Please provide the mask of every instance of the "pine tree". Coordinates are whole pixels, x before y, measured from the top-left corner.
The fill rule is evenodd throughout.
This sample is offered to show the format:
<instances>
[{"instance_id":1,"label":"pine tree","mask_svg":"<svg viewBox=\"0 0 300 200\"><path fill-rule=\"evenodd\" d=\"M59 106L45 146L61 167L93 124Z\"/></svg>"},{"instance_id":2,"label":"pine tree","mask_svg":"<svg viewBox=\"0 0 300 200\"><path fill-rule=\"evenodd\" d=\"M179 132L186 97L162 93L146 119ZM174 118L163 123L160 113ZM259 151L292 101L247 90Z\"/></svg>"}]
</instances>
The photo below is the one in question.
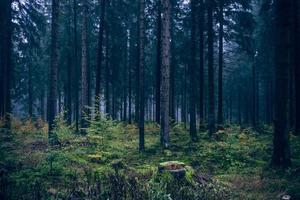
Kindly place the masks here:
<instances>
[{"instance_id":1,"label":"pine tree","mask_svg":"<svg viewBox=\"0 0 300 200\"><path fill-rule=\"evenodd\" d=\"M57 92L58 70L58 42L59 20L59 0L52 0L52 12L51 33L51 54L50 73L49 88L48 105L49 103L48 111L48 115L49 133L48 131L49 136L49 140L51 144L53 144L57 143L56 138L56 137L53 131L54 125L54 120L57 113L56 109L57 103L56 104L57 98Z\"/></svg>"},{"instance_id":2,"label":"pine tree","mask_svg":"<svg viewBox=\"0 0 300 200\"><path fill-rule=\"evenodd\" d=\"M291 10L292 0L275 0L275 27L277 27L275 41L276 41L275 52L275 104L274 127L273 149L272 162L273 165L279 167L289 167L291 164L288 129L287 125L288 95L288 71L290 46L289 35L289 31L291 27Z\"/></svg>"},{"instance_id":3,"label":"pine tree","mask_svg":"<svg viewBox=\"0 0 300 200\"><path fill-rule=\"evenodd\" d=\"M163 0L162 3L162 57L161 80L161 142L164 147L168 147L169 143L169 133L170 129L169 124L169 104L170 98L169 94L170 90L170 40L171 36L170 31L170 25L171 5L170 0Z\"/></svg>"}]
</instances>

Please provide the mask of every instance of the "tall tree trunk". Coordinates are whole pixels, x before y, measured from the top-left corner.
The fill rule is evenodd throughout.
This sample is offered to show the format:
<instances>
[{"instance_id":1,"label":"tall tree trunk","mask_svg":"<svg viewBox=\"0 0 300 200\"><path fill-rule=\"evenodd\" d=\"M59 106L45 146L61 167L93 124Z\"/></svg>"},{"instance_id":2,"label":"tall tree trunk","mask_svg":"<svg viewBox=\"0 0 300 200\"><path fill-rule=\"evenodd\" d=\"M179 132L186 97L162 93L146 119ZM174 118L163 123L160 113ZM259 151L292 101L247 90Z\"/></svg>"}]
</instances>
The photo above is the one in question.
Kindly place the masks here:
<instances>
[{"instance_id":1,"label":"tall tree trunk","mask_svg":"<svg viewBox=\"0 0 300 200\"><path fill-rule=\"evenodd\" d=\"M132 29L129 29L129 48L128 46L129 52L129 59L130 63L128 67L128 121L130 125L132 121L132 62L133 64L132 60L133 56L131 55L133 51L133 49L132 51L134 45L133 44L132 33Z\"/></svg>"},{"instance_id":2,"label":"tall tree trunk","mask_svg":"<svg viewBox=\"0 0 300 200\"><path fill-rule=\"evenodd\" d=\"M68 5L69 12L67 28L68 36L68 43L67 62L67 73L68 73L67 77L66 96L65 108L66 108L67 121L68 125L71 125L72 119L72 71L72 51L71 47L72 47L71 28L71 19L72 9L71 0L69 0Z\"/></svg>"},{"instance_id":3,"label":"tall tree trunk","mask_svg":"<svg viewBox=\"0 0 300 200\"><path fill-rule=\"evenodd\" d=\"M169 100L170 84L170 40L171 36L170 31L170 24L171 8L171 4L170 0L163 0L162 3L162 57L161 80L161 142L164 147L168 147L169 143L169 129L170 131L169 122L169 104L170 98Z\"/></svg>"},{"instance_id":4,"label":"tall tree trunk","mask_svg":"<svg viewBox=\"0 0 300 200\"><path fill-rule=\"evenodd\" d=\"M126 121L127 119L127 98L128 94L127 92L129 85L128 87L128 83L127 79L129 78L129 72L128 68L130 67L130 52L130 32L127 28L126 30L126 35L127 37L125 49L126 49L125 53L126 61L124 70L125 78L124 76L123 91L123 121Z\"/></svg>"},{"instance_id":5,"label":"tall tree trunk","mask_svg":"<svg viewBox=\"0 0 300 200\"><path fill-rule=\"evenodd\" d=\"M161 92L160 94L161 80L161 61L162 63L161 56L161 39L162 41L161 34L161 30L162 26L161 17L161 0L157 0L157 34L156 39L157 37L156 60L156 91L155 96L156 108L155 106L156 114L156 119L155 117L156 123L160 123L160 100Z\"/></svg>"},{"instance_id":6,"label":"tall tree trunk","mask_svg":"<svg viewBox=\"0 0 300 200\"><path fill-rule=\"evenodd\" d=\"M105 86L105 111L107 115L111 114L110 105L110 71L109 54L109 48L110 50L109 43L109 34L107 24L106 26L105 33L106 39L105 37L106 42L105 47L106 45L105 52Z\"/></svg>"},{"instance_id":7,"label":"tall tree trunk","mask_svg":"<svg viewBox=\"0 0 300 200\"><path fill-rule=\"evenodd\" d=\"M31 63L29 63L28 68L28 115L30 119L33 117L33 91L32 76L32 67Z\"/></svg>"},{"instance_id":8,"label":"tall tree trunk","mask_svg":"<svg viewBox=\"0 0 300 200\"><path fill-rule=\"evenodd\" d=\"M238 91L238 122L240 126L242 125L242 121L241 110L241 94L242 92L241 87L239 84Z\"/></svg>"},{"instance_id":9,"label":"tall tree trunk","mask_svg":"<svg viewBox=\"0 0 300 200\"><path fill-rule=\"evenodd\" d=\"M277 29L275 32L276 36L275 41L276 45L275 46L275 86L276 90L275 101L274 129L273 147L272 164L278 167L287 167L291 165L288 128L287 127L288 96L288 71L290 46L289 41L289 36L290 22L291 6L292 0L276 0L275 3L275 21Z\"/></svg>"},{"instance_id":10,"label":"tall tree trunk","mask_svg":"<svg viewBox=\"0 0 300 200\"><path fill-rule=\"evenodd\" d=\"M139 7L139 41L138 45L139 51L139 58L138 62L139 74L139 121L139 151L143 151L145 147L144 136L144 123L145 105L144 100L145 102L144 91L145 87L144 86L144 65L145 59L144 55L145 29L145 2L144 0L140 0Z\"/></svg>"},{"instance_id":11,"label":"tall tree trunk","mask_svg":"<svg viewBox=\"0 0 300 200\"><path fill-rule=\"evenodd\" d=\"M190 128L189 130L192 142L196 142L198 139L197 140L196 120L196 104L195 91L196 87L195 83L196 59L196 0L192 0L191 3L191 16L192 14L191 21L191 59L189 69L190 83L189 87L190 91L189 90L190 104Z\"/></svg>"},{"instance_id":12,"label":"tall tree trunk","mask_svg":"<svg viewBox=\"0 0 300 200\"><path fill-rule=\"evenodd\" d=\"M58 113L61 113L62 97L62 92L60 88L58 90Z\"/></svg>"},{"instance_id":13,"label":"tall tree trunk","mask_svg":"<svg viewBox=\"0 0 300 200\"><path fill-rule=\"evenodd\" d=\"M73 10L74 14L73 18L74 28L74 53L75 57L74 61L75 73L75 108L74 106L75 120L76 131L78 134L79 130L79 91L79 76L80 78L79 73L80 73L78 61L78 54L77 35L77 0L73 0Z\"/></svg>"},{"instance_id":14,"label":"tall tree trunk","mask_svg":"<svg viewBox=\"0 0 300 200\"><path fill-rule=\"evenodd\" d=\"M88 75L87 56L87 15L88 9L87 0L83 0L83 15L82 34L82 46L81 71L81 75L82 79L81 82L81 117L82 115L81 123L82 133L85 133L84 128L88 127L87 126L87 122L85 116L88 112L87 108L88 104Z\"/></svg>"},{"instance_id":15,"label":"tall tree trunk","mask_svg":"<svg viewBox=\"0 0 300 200\"><path fill-rule=\"evenodd\" d=\"M200 74L199 81L199 118L200 118L199 122L199 126L200 131L203 127L202 126L204 122L204 14L205 10L204 8L204 4L203 0L199 0L200 4L199 5L199 76Z\"/></svg>"},{"instance_id":16,"label":"tall tree trunk","mask_svg":"<svg viewBox=\"0 0 300 200\"><path fill-rule=\"evenodd\" d=\"M170 91L169 95L170 101L169 106L170 106L169 110L170 120L173 125L175 122L175 81L176 64L175 53L173 57L172 55L175 48L175 43L174 33L175 23L173 19L173 15L174 11L173 7L176 6L176 1L171 2L170 21ZM174 3L174 5L171 4Z\"/></svg>"},{"instance_id":17,"label":"tall tree trunk","mask_svg":"<svg viewBox=\"0 0 300 200\"><path fill-rule=\"evenodd\" d=\"M4 118L5 122L5 127L10 129L10 122L11 102L10 87L11 83L10 82L11 78L12 66L11 58L12 50L12 25L11 21L12 15L11 6L12 0L7 0L5 1L1 1L0 6L1 13L0 14L0 51L0 82L0 118Z\"/></svg>"},{"instance_id":18,"label":"tall tree trunk","mask_svg":"<svg viewBox=\"0 0 300 200\"><path fill-rule=\"evenodd\" d=\"M294 49L295 53L294 58L295 58L294 69L294 79L295 107L295 133L296 135L300 135L300 83L300 63L299 59L300 53L300 41L299 37L300 33L300 10L299 12L300 7L300 3L298 0L294 0L294 7L293 5L294 11Z\"/></svg>"},{"instance_id":19,"label":"tall tree trunk","mask_svg":"<svg viewBox=\"0 0 300 200\"><path fill-rule=\"evenodd\" d=\"M184 68L184 83L183 98L182 114L182 120L184 124L185 129L186 128L187 118L187 65L185 65Z\"/></svg>"},{"instance_id":20,"label":"tall tree trunk","mask_svg":"<svg viewBox=\"0 0 300 200\"><path fill-rule=\"evenodd\" d=\"M295 97L294 92L294 62L294 57L292 57L290 61L289 70L288 89L289 87L289 102L288 100L289 108L289 115L288 119L289 123L289 128L291 131L294 127L294 121L295 117L294 106L295 105L294 98Z\"/></svg>"},{"instance_id":21,"label":"tall tree trunk","mask_svg":"<svg viewBox=\"0 0 300 200\"><path fill-rule=\"evenodd\" d=\"M45 91L44 89L46 88L42 88L42 90L40 92L40 111L41 119L44 120L45 120Z\"/></svg>"},{"instance_id":22,"label":"tall tree trunk","mask_svg":"<svg viewBox=\"0 0 300 200\"><path fill-rule=\"evenodd\" d=\"M257 113L256 115L256 110L257 104L256 106L257 101L255 100L257 100L256 95L257 94L256 89L257 88L256 85L256 60L254 56L252 67L252 126L255 127L256 127L256 119Z\"/></svg>"},{"instance_id":23,"label":"tall tree trunk","mask_svg":"<svg viewBox=\"0 0 300 200\"><path fill-rule=\"evenodd\" d=\"M54 144L57 143L55 133L53 132L54 124L54 120L56 115L57 99L57 91L58 69L58 44L59 14L59 0L52 0L52 13L51 34L51 56L50 75L49 86L49 90L48 105L49 103L48 112L48 117L49 129L48 134L50 144Z\"/></svg>"},{"instance_id":24,"label":"tall tree trunk","mask_svg":"<svg viewBox=\"0 0 300 200\"><path fill-rule=\"evenodd\" d=\"M223 61L223 38L224 32L223 28L224 22L223 0L221 0L220 3L219 24L220 22L219 33L219 62L218 81L218 124L222 124L223 122Z\"/></svg>"},{"instance_id":25,"label":"tall tree trunk","mask_svg":"<svg viewBox=\"0 0 300 200\"><path fill-rule=\"evenodd\" d=\"M207 4L208 8L207 7L208 26L207 24L208 30L208 36L207 40L208 44L208 94L208 99L209 103L208 108L208 114L209 122L208 126L209 130L208 132L209 136L213 136L212 135L215 131L215 107L214 86L214 54L213 39L214 35L213 24L213 4L212 0L207 0Z\"/></svg>"},{"instance_id":26,"label":"tall tree trunk","mask_svg":"<svg viewBox=\"0 0 300 200\"><path fill-rule=\"evenodd\" d=\"M106 0L101 0L101 10L100 23L100 27L98 39L98 56L96 74L96 80L95 99L95 103L96 101L98 105L97 109L100 109L100 100L96 98L100 98L101 88L101 69L103 57L103 46L104 30L105 26L104 28L105 22L104 23L105 15L105 10L106 4L105 6ZM97 102L98 100L99 102Z\"/></svg>"}]
</instances>

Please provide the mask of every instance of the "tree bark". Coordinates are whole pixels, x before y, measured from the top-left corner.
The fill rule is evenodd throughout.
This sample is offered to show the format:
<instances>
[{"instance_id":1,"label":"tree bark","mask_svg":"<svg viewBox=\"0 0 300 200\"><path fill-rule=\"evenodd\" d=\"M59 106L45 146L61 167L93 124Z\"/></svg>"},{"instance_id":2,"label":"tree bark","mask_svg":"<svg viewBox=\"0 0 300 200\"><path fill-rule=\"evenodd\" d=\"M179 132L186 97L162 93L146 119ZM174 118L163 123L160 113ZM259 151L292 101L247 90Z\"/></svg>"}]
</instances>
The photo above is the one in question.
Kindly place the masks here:
<instances>
[{"instance_id":1,"label":"tree bark","mask_svg":"<svg viewBox=\"0 0 300 200\"><path fill-rule=\"evenodd\" d=\"M66 96L65 108L67 121L68 125L71 125L72 119L72 73L72 51L71 47L72 47L71 28L71 21L72 15L71 17L72 11L72 9L71 0L69 0L68 3L68 12L69 12L67 28L68 36L68 41L67 66L67 74L66 92L65 96Z\"/></svg>"},{"instance_id":2,"label":"tree bark","mask_svg":"<svg viewBox=\"0 0 300 200\"><path fill-rule=\"evenodd\" d=\"M200 117L199 124L199 128L201 131L204 121L204 13L205 11L204 4L203 0L199 0L200 4L199 5L199 77L199 119Z\"/></svg>"},{"instance_id":3,"label":"tree bark","mask_svg":"<svg viewBox=\"0 0 300 200\"><path fill-rule=\"evenodd\" d=\"M131 28L129 31L129 59L130 63L128 67L128 121L130 125L132 122L132 67L131 67L133 62L132 61L133 55L132 57L133 51L133 43L132 32L133 32Z\"/></svg>"},{"instance_id":4,"label":"tree bark","mask_svg":"<svg viewBox=\"0 0 300 200\"><path fill-rule=\"evenodd\" d=\"M106 43L105 54L105 111L107 115L111 114L110 105L110 73L109 56L109 34L107 25L106 24L105 34L106 38L105 39Z\"/></svg>"},{"instance_id":5,"label":"tree bark","mask_svg":"<svg viewBox=\"0 0 300 200\"><path fill-rule=\"evenodd\" d=\"M161 80L161 142L164 147L168 147L169 143L169 129L170 131L169 122L169 104L170 98L169 100L170 84L170 40L171 36L170 31L170 22L171 8L171 4L170 0L163 0L162 3L162 57Z\"/></svg>"},{"instance_id":6,"label":"tree bark","mask_svg":"<svg viewBox=\"0 0 300 200\"><path fill-rule=\"evenodd\" d=\"M54 144L57 142L56 139L55 133L53 132L54 124L54 120L57 113L56 114L57 100L57 91L58 69L58 44L59 14L59 0L52 0L52 13L51 34L51 58L50 71L49 90L48 105L49 103L48 112L48 117L49 129L48 134L50 144Z\"/></svg>"},{"instance_id":7,"label":"tree bark","mask_svg":"<svg viewBox=\"0 0 300 200\"><path fill-rule=\"evenodd\" d=\"M252 67L252 126L255 127L256 127L256 101L257 103L256 98L256 80L257 82L256 77L256 61L254 57Z\"/></svg>"},{"instance_id":8,"label":"tree bark","mask_svg":"<svg viewBox=\"0 0 300 200\"><path fill-rule=\"evenodd\" d=\"M96 80L95 99L95 103L96 101L98 105L97 109L100 109L100 102L101 84L101 71L103 56L103 46L104 30L105 26L104 28L105 21L104 23L105 15L105 10L106 4L105 6L106 0L101 0L101 10L100 23L100 27L98 39L98 56L96 74Z\"/></svg>"},{"instance_id":9,"label":"tree bark","mask_svg":"<svg viewBox=\"0 0 300 200\"><path fill-rule=\"evenodd\" d=\"M208 114L209 122L208 126L209 130L208 132L209 136L213 136L212 135L215 131L215 107L214 86L214 56L213 37L214 33L213 26L213 4L212 0L207 0L207 7L208 5L207 12L208 22L207 26L208 30L208 36L207 40L208 44L208 94L208 99L209 103L208 108Z\"/></svg>"},{"instance_id":10,"label":"tree bark","mask_svg":"<svg viewBox=\"0 0 300 200\"><path fill-rule=\"evenodd\" d=\"M162 63L161 56L161 39L162 41L161 34L162 23L161 20L161 0L157 0L157 34L156 39L157 37L156 62L156 93L155 100L156 104L155 108L156 112L156 119L155 117L156 123L160 123L160 99L161 93L160 95L161 79L161 61Z\"/></svg>"},{"instance_id":11,"label":"tree bark","mask_svg":"<svg viewBox=\"0 0 300 200\"><path fill-rule=\"evenodd\" d=\"M11 5L12 1L10 0L2 1L1 0L0 7L1 12L0 15L0 71L0 118L4 119L5 123L5 127L9 129L10 127L11 100L10 89L11 84L10 82L11 78L12 66L11 58L12 50L12 25L11 21L12 17Z\"/></svg>"},{"instance_id":12,"label":"tree bark","mask_svg":"<svg viewBox=\"0 0 300 200\"><path fill-rule=\"evenodd\" d=\"M32 68L31 63L29 63L28 68L28 115L30 119L33 117L33 91L32 76Z\"/></svg>"},{"instance_id":13,"label":"tree bark","mask_svg":"<svg viewBox=\"0 0 300 200\"><path fill-rule=\"evenodd\" d=\"M196 110L195 91L196 87L195 83L196 59L196 0L191 0L191 50L191 59L189 69L190 83L189 88L190 106L189 104L190 112L190 130L189 128L190 136L192 141L195 142L199 139L197 138L196 121Z\"/></svg>"},{"instance_id":14,"label":"tree bark","mask_svg":"<svg viewBox=\"0 0 300 200\"><path fill-rule=\"evenodd\" d=\"M74 105L75 121L76 131L78 134L79 130L79 91L79 73L80 73L78 61L78 55L77 36L77 0L73 0L73 10L74 14L73 18L74 30L74 53L75 57L74 61L75 73L75 107Z\"/></svg>"},{"instance_id":15,"label":"tree bark","mask_svg":"<svg viewBox=\"0 0 300 200\"><path fill-rule=\"evenodd\" d=\"M144 134L144 113L145 115L144 91L145 87L144 86L144 65L145 59L144 55L145 55L144 51L145 33L145 0L140 0L139 7L139 41L138 45L139 51L139 62L138 66L139 70L139 98L139 151L143 151L145 147Z\"/></svg>"},{"instance_id":16,"label":"tree bark","mask_svg":"<svg viewBox=\"0 0 300 200\"><path fill-rule=\"evenodd\" d=\"M223 56L223 38L224 32L223 28L224 22L224 10L223 0L220 0L219 23L220 23L219 32L219 63L218 82L218 124L222 124L223 122L223 61L224 63Z\"/></svg>"},{"instance_id":17,"label":"tree bark","mask_svg":"<svg viewBox=\"0 0 300 200\"><path fill-rule=\"evenodd\" d=\"M295 133L296 135L300 135L300 83L300 63L299 59L300 53L300 41L299 37L300 33L300 13L299 11L300 7L300 3L298 0L294 0L294 7L293 5L294 11L294 38L294 53L295 51L294 58L295 58L294 63L294 81L295 109Z\"/></svg>"},{"instance_id":18,"label":"tree bark","mask_svg":"<svg viewBox=\"0 0 300 200\"><path fill-rule=\"evenodd\" d=\"M87 126L87 122L85 118L85 115L88 114L87 105L88 107L88 75L87 56L87 15L88 9L87 0L83 0L83 16L82 33L82 37L81 39L82 45L81 72L81 78L82 76L81 85L81 123L82 133L85 133L84 128L88 127Z\"/></svg>"},{"instance_id":19,"label":"tree bark","mask_svg":"<svg viewBox=\"0 0 300 200\"><path fill-rule=\"evenodd\" d=\"M277 29L275 32L276 36L275 41L275 89L275 103L274 126L273 151L272 160L272 164L277 167L289 167L291 164L288 129L287 126L288 96L288 75L289 55L290 51L289 32L291 20L291 4L292 0L276 0L275 3L275 21Z\"/></svg>"}]
</instances>

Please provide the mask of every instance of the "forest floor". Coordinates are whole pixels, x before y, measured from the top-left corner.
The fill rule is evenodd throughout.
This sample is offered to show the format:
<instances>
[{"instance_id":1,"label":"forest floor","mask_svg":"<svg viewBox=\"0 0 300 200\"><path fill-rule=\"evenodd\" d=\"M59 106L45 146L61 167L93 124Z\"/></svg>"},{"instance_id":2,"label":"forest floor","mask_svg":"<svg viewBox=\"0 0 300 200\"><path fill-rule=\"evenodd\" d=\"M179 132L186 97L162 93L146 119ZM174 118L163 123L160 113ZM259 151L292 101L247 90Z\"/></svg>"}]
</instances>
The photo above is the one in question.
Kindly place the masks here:
<instances>
[{"instance_id":1,"label":"forest floor","mask_svg":"<svg viewBox=\"0 0 300 200\"><path fill-rule=\"evenodd\" d=\"M201 172L204 177L209 177L228 191L227 199L280 199L283 194L291 195L293 199L300 199L300 139L292 135L290 136L293 167L284 171L271 169L268 165L272 151L272 136L270 128L266 127L264 133L258 133L249 128L243 128L233 125L227 125L224 131L218 131L212 138L208 138L206 132L198 132L199 142L195 143L190 142L189 134L182 124L174 125L170 136L171 140L171 145L169 149L162 149L159 144L159 126L153 123L146 123L145 140L146 147L144 152L138 152L138 131L136 125L126 125L122 123L111 122L100 135L92 129L86 136L72 134L72 127L66 126L64 122L59 122L56 131L61 145L54 148L49 148L47 136L47 126L41 122L33 124L29 121L14 121L12 133L0 134L0 183L2 196L13 199L33 199L33 195L37 199L42 198L47 193L47 199L60 199L63 193L68 193L74 196L74 191L80 187L87 189L77 190L77 196L91 196L79 193L89 193L93 189L88 185L96 179L92 172L105 173L112 170L112 163L119 162L132 172L143 174L146 179L155 174L159 163L174 160L183 162L192 167L193 171ZM156 198L150 199L164 199L157 194ZM121 179L115 178L116 183ZM220 197L214 197L213 199L220 199ZM41 195L38 191L44 191Z\"/></svg>"}]
</instances>

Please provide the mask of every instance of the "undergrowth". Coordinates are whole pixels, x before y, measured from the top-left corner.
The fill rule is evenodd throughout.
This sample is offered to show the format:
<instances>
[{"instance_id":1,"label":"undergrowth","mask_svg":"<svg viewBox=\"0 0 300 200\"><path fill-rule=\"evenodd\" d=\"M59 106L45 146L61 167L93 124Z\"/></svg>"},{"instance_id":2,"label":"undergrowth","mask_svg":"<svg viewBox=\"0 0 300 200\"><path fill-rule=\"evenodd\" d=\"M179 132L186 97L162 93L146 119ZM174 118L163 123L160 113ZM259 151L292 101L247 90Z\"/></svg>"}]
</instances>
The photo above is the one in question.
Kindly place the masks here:
<instances>
[{"instance_id":1,"label":"undergrowth","mask_svg":"<svg viewBox=\"0 0 300 200\"><path fill-rule=\"evenodd\" d=\"M286 171L271 170L268 166L272 149L272 137L270 127L266 126L263 134L255 131L250 128L244 128L234 125L227 125L224 131L218 131L212 138L208 137L206 132L198 132L199 143L191 143L188 132L181 123L174 124L171 133L171 146L167 149L161 149L159 139L159 126L154 123L146 123L145 132L146 149L143 153L138 151L138 130L136 125L117 122L98 112L95 118L88 118L90 125L86 131L86 135L75 134L74 126L68 126L60 114L55 121L55 132L58 137L60 146L49 147L47 137L47 124L40 120L34 122L30 120L21 121L14 119L12 123L12 132L1 129L0 141L0 199L119 199L228 199L277 199L284 194L289 194L296 199L300 199L300 154L300 139L291 135L291 145L294 166ZM176 178L169 174L162 174L157 171L158 164L169 160L177 160L185 163L194 169L182 179ZM114 163L120 163L120 168L116 169Z\"/></svg>"}]
</instances>

